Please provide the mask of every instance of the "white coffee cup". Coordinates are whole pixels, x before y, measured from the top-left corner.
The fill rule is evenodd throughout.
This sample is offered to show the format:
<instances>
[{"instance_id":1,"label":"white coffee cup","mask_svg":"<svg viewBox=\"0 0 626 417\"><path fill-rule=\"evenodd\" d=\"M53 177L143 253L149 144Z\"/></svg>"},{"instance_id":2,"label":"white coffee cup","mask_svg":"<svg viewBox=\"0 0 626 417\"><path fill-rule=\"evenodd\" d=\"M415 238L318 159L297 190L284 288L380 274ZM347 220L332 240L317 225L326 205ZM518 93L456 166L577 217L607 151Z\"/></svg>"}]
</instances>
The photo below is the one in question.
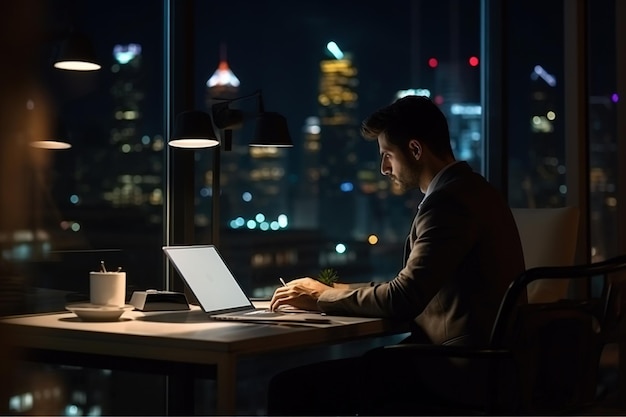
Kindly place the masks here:
<instances>
[{"instance_id":1,"label":"white coffee cup","mask_svg":"<svg viewBox=\"0 0 626 417\"><path fill-rule=\"evenodd\" d=\"M123 307L125 305L126 287L126 272L90 272L90 303L96 305L103 305Z\"/></svg>"}]
</instances>

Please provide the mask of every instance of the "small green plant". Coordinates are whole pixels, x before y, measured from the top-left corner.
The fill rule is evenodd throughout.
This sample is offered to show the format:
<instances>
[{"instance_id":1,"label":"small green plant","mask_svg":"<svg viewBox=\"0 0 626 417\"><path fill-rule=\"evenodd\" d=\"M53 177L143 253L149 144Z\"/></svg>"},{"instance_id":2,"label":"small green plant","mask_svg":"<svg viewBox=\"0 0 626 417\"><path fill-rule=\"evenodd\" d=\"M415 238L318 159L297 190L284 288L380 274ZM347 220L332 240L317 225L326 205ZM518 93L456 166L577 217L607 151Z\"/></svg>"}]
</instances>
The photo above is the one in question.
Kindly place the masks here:
<instances>
[{"instance_id":1,"label":"small green plant","mask_svg":"<svg viewBox=\"0 0 626 417\"><path fill-rule=\"evenodd\" d=\"M332 268L327 268L320 271L318 278L319 281L329 286L333 286L333 283L337 282L339 278L337 272Z\"/></svg>"}]
</instances>

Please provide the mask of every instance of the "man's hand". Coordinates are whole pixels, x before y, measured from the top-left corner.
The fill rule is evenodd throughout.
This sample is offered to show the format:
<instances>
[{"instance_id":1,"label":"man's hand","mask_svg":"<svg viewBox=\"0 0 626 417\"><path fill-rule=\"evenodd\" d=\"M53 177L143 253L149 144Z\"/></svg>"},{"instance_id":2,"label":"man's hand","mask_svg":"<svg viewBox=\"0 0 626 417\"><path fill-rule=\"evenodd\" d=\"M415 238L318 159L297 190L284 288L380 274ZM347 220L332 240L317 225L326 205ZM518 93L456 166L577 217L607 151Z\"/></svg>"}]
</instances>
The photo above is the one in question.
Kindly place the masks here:
<instances>
[{"instance_id":1,"label":"man's hand","mask_svg":"<svg viewBox=\"0 0 626 417\"><path fill-rule=\"evenodd\" d=\"M332 288L313 278L305 277L288 282L287 285L277 288L270 303L270 310L275 310L282 305L290 305L296 308L317 311L317 300L322 293Z\"/></svg>"}]
</instances>

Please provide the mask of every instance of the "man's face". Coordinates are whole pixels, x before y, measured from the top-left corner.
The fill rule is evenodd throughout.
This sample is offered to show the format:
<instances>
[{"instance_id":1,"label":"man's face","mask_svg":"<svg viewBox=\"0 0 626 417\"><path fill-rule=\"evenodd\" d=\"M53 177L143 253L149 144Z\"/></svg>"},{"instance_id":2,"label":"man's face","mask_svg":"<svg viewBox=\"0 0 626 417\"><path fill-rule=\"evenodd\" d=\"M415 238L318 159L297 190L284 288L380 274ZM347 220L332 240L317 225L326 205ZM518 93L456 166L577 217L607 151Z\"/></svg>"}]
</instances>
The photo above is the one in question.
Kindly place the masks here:
<instances>
[{"instance_id":1,"label":"man's face","mask_svg":"<svg viewBox=\"0 0 626 417\"><path fill-rule=\"evenodd\" d=\"M387 176L404 192L412 189L419 188L422 169L422 164L419 157L413 156L408 149L402 149L388 142L384 132L378 137L379 151L381 158L381 173Z\"/></svg>"}]
</instances>

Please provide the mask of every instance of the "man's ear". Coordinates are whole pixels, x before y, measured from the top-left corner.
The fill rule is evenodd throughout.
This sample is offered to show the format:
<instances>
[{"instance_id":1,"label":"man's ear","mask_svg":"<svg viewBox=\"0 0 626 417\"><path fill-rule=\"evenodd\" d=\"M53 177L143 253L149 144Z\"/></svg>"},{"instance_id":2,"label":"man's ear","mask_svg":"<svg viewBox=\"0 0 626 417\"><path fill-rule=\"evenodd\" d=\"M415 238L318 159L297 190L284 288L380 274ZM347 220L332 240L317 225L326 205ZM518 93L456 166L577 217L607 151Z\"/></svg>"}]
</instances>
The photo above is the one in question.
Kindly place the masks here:
<instances>
[{"instance_id":1,"label":"man's ear","mask_svg":"<svg viewBox=\"0 0 626 417\"><path fill-rule=\"evenodd\" d=\"M422 147L419 141L415 139L414 139L409 142L409 150L414 157L415 159L419 159L421 157L422 151Z\"/></svg>"}]
</instances>

